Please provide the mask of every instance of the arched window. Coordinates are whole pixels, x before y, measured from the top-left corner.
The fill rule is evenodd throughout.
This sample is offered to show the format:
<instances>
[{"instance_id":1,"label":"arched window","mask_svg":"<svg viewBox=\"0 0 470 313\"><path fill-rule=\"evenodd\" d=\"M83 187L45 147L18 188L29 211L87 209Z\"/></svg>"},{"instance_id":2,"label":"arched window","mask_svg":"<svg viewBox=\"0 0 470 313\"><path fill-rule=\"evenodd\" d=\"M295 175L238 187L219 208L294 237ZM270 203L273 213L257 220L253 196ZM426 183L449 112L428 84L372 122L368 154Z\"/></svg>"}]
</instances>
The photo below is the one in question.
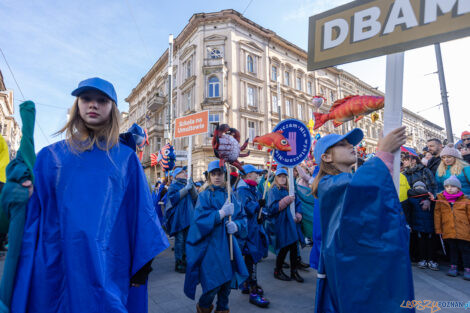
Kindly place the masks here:
<instances>
[{"instance_id":1,"label":"arched window","mask_svg":"<svg viewBox=\"0 0 470 313\"><path fill-rule=\"evenodd\" d=\"M209 90L208 95L209 93L209 98L218 97L220 97L220 82L217 76L211 76L208 82Z\"/></svg>"},{"instance_id":2,"label":"arched window","mask_svg":"<svg viewBox=\"0 0 470 313\"><path fill-rule=\"evenodd\" d=\"M251 73L254 73L254 66L253 57L250 55L248 55L247 58L247 71Z\"/></svg>"},{"instance_id":3,"label":"arched window","mask_svg":"<svg viewBox=\"0 0 470 313\"><path fill-rule=\"evenodd\" d=\"M210 58L213 59L217 59L222 57L222 55L219 49L215 48L211 50L210 54Z\"/></svg>"}]
</instances>

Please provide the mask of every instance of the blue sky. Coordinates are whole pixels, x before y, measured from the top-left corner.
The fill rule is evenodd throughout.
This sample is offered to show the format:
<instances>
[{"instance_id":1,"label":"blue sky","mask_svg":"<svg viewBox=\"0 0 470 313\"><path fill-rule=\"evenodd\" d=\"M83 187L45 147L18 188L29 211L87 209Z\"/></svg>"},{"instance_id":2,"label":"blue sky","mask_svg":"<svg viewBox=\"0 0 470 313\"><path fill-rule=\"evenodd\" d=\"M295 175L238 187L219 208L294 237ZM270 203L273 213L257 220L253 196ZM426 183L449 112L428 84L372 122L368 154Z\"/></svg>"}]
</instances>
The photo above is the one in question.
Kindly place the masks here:
<instances>
[{"instance_id":1,"label":"blue sky","mask_svg":"<svg viewBox=\"0 0 470 313\"><path fill-rule=\"evenodd\" d=\"M34 100L37 104L37 121L40 127L35 130L36 149L38 149L59 139L51 136L66 123L66 112L74 100L70 93L83 78L99 76L111 81L116 87L120 109L127 112L127 104L124 100L144 75L167 48L168 34L178 35L194 13L218 11L224 9L234 9L242 13L246 9L245 16L264 27L270 29L291 42L307 50L308 17L350 1L340 0L253 0L249 6L250 0L230 1L181 1L106 0L96 1L87 0L75 1L1 0L0 5L0 46L5 54L26 99ZM470 129L468 98L468 75L470 68L468 53L470 46L470 38L442 44L442 49L454 131L458 134L465 129ZM424 75L437 71L433 46L406 52L405 60L404 106L416 112L441 103L437 75ZM385 57L372 59L340 66L361 78L374 87L385 88ZM0 57L0 65L7 87L14 90L16 110L22 98L3 59ZM434 108L420 113L427 118L443 127L442 109Z\"/></svg>"}]
</instances>

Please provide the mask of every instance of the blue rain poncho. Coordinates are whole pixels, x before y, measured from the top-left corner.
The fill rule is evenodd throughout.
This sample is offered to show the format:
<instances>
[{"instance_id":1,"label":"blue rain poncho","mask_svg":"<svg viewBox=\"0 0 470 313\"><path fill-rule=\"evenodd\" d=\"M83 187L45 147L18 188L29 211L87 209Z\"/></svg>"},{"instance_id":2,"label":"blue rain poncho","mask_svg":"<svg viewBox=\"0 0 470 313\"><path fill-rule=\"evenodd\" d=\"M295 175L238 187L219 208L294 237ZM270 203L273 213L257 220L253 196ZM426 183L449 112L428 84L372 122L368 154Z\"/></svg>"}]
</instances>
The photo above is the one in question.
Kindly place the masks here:
<instances>
[{"instance_id":1,"label":"blue rain poncho","mask_svg":"<svg viewBox=\"0 0 470 313\"><path fill-rule=\"evenodd\" d=\"M268 197L267 212L271 222L275 236L274 240L271 244L277 254L281 248L288 246L298 241L302 244L304 244L304 236L301 230L300 223L295 223L289 207L288 205L283 211L279 211L279 201L290 194L286 188L279 188L275 185L268 191ZM301 201L295 196L295 212L302 214Z\"/></svg>"},{"instance_id":2,"label":"blue rain poncho","mask_svg":"<svg viewBox=\"0 0 470 313\"><path fill-rule=\"evenodd\" d=\"M229 245L229 236L226 231L225 223L228 222L228 216L221 221L219 212L227 198L227 191L223 188L211 185L199 195L194 214L194 220L189 229L186 246L187 262L187 267L184 286L184 292L190 299L195 299L195 293L197 285L201 283L203 294L227 282L231 282L231 288L237 288L249 276L246 267L236 236L233 236L233 261L230 260ZM231 200L234 205L234 212L232 219L237 225L238 231L235 235L242 238L246 237L247 233L247 224L245 212L240 208L240 203L236 196L232 193Z\"/></svg>"},{"instance_id":3,"label":"blue rain poncho","mask_svg":"<svg viewBox=\"0 0 470 313\"><path fill-rule=\"evenodd\" d=\"M243 255L249 255L252 257L254 264L258 263L261 259L267 255L268 251L268 239L265 231L263 225L258 223L258 216L260 208L258 201L262 198L262 194L259 193L256 186L249 186L244 180L240 180L237 187L237 195L240 200L242 209L244 210L247 216L248 234L245 240L239 240L239 242Z\"/></svg>"},{"instance_id":4,"label":"blue rain poncho","mask_svg":"<svg viewBox=\"0 0 470 313\"><path fill-rule=\"evenodd\" d=\"M175 179L168 188L167 197L171 204L167 208L164 217L164 222L166 230L170 236L174 236L174 235L190 226L193 218L194 208L195 201L191 198L191 194L189 191L181 200L179 191L186 186L186 180L182 179Z\"/></svg>"},{"instance_id":5,"label":"blue rain poncho","mask_svg":"<svg viewBox=\"0 0 470 313\"><path fill-rule=\"evenodd\" d=\"M147 312L145 301L147 294L146 287L130 288L130 278L170 244L160 226L154 210L148 185L140 163L134 151L120 143L107 152L97 148L77 154L71 152L64 140L42 149L38 155L35 167L35 190L28 204L22 248L12 303L12 312L72 312ZM128 305L138 303L140 307Z\"/></svg>"},{"instance_id":6,"label":"blue rain poncho","mask_svg":"<svg viewBox=\"0 0 470 313\"><path fill-rule=\"evenodd\" d=\"M328 175L322 178L319 184L318 194L320 203L320 213L322 233L322 244L317 283L315 312L320 313L338 312L342 313L359 312L415 312L413 310L400 307L404 301L412 301L414 297L413 283L409 255L409 233L406 227L406 223L391 176L387 167L379 158L373 158L360 167L355 174L344 173L333 176ZM327 278L320 278L324 274Z\"/></svg>"}]
</instances>

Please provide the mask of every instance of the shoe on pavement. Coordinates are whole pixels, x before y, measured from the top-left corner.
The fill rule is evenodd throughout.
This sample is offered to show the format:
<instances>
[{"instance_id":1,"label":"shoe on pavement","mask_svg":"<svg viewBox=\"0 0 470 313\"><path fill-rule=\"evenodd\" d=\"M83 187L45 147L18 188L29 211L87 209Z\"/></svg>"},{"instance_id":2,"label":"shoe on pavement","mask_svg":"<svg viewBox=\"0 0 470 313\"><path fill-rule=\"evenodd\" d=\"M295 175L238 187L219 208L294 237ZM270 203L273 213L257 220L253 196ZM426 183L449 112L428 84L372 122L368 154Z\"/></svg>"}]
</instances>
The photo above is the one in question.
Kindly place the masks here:
<instances>
[{"instance_id":1,"label":"shoe on pavement","mask_svg":"<svg viewBox=\"0 0 470 313\"><path fill-rule=\"evenodd\" d=\"M431 262L430 260L427 264L429 269L436 271L439 271L439 267L438 263L431 260Z\"/></svg>"},{"instance_id":2,"label":"shoe on pavement","mask_svg":"<svg viewBox=\"0 0 470 313\"><path fill-rule=\"evenodd\" d=\"M261 296L265 295L264 294L264 291L261 286L257 285L253 287L252 288L251 293L255 293Z\"/></svg>"},{"instance_id":3,"label":"shoe on pavement","mask_svg":"<svg viewBox=\"0 0 470 313\"><path fill-rule=\"evenodd\" d=\"M463 279L466 280L470 281L470 268L465 268L464 270L464 274Z\"/></svg>"},{"instance_id":4,"label":"shoe on pavement","mask_svg":"<svg viewBox=\"0 0 470 313\"><path fill-rule=\"evenodd\" d=\"M250 293L250 297L249 302L259 307L266 308L269 304L270 302L262 296L258 294L254 293Z\"/></svg>"},{"instance_id":5,"label":"shoe on pavement","mask_svg":"<svg viewBox=\"0 0 470 313\"><path fill-rule=\"evenodd\" d=\"M240 287L242 294L247 294L251 293L249 291L248 285L245 281L241 286L241 289Z\"/></svg>"},{"instance_id":6,"label":"shoe on pavement","mask_svg":"<svg viewBox=\"0 0 470 313\"><path fill-rule=\"evenodd\" d=\"M457 267L456 265L450 265L450 267L447 273L448 276L454 277L458 276L458 272Z\"/></svg>"},{"instance_id":7,"label":"shoe on pavement","mask_svg":"<svg viewBox=\"0 0 470 313\"><path fill-rule=\"evenodd\" d=\"M292 279L286 275L282 270L282 269L279 270L275 270L274 273L274 278L284 281L289 281Z\"/></svg>"},{"instance_id":8,"label":"shoe on pavement","mask_svg":"<svg viewBox=\"0 0 470 313\"><path fill-rule=\"evenodd\" d=\"M210 308L202 308L198 305L200 304L197 304L197 313L211 313L214 307L214 304L213 306L212 304Z\"/></svg>"},{"instance_id":9,"label":"shoe on pavement","mask_svg":"<svg viewBox=\"0 0 470 313\"><path fill-rule=\"evenodd\" d=\"M420 260L422 261L419 261L417 265L419 267L417 268L426 269L428 267L427 264L428 263L424 260Z\"/></svg>"},{"instance_id":10,"label":"shoe on pavement","mask_svg":"<svg viewBox=\"0 0 470 313\"><path fill-rule=\"evenodd\" d=\"M304 282L304 280L299 274L297 270L291 272L291 278L292 280L296 280L297 282L302 283Z\"/></svg>"}]
</instances>

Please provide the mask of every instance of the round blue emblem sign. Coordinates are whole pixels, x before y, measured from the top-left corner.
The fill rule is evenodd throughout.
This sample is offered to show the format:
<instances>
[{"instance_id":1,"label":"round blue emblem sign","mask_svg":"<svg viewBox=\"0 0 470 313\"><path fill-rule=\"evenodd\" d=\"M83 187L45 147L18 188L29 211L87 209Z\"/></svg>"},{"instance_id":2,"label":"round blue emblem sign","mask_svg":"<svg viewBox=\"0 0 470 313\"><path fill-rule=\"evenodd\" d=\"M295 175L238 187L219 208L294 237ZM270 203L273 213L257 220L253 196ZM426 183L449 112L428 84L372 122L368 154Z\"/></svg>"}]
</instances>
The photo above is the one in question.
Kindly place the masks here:
<instances>
[{"instance_id":1,"label":"round blue emblem sign","mask_svg":"<svg viewBox=\"0 0 470 313\"><path fill-rule=\"evenodd\" d=\"M288 167L293 167L301 163L308 156L311 146L311 136L308 127L301 121L294 119L288 119L282 121L274 128L273 132L281 130L284 136L288 141L292 149L291 151L284 151L274 150L274 160L280 165Z\"/></svg>"}]
</instances>

